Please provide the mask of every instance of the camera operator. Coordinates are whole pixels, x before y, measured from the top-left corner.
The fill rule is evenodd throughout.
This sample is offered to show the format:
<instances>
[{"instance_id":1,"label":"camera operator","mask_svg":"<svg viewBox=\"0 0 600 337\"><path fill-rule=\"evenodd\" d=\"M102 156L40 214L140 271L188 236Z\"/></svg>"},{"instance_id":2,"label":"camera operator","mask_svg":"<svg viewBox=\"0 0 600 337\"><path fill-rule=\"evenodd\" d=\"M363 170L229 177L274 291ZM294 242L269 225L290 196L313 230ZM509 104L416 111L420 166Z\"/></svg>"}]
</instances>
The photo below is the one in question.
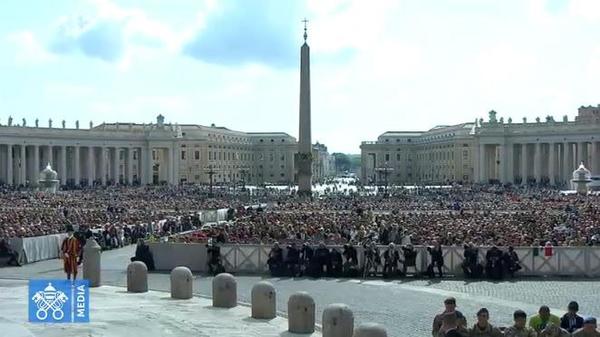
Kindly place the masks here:
<instances>
[{"instance_id":1,"label":"camera operator","mask_svg":"<svg viewBox=\"0 0 600 337\"><path fill-rule=\"evenodd\" d=\"M428 251L431 257L431 262L427 269L427 275L431 278L435 278L434 268L437 267L440 279L443 277L443 271L444 261L442 249L441 245L435 240L433 247L427 247L427 251Z\"/></svg>"},{"instance_id":2,"label":"camera operator","mask_svg":"<svg viewBox=\"0 0 600 337\"><path fill-rule=\"evenodd\" d=\"M300 260L300 251L296 247L296 243L290 243L292 244L287 246L287 252L285 262L285 264L289 274L293 277L297 277L300 272L300 268L299 264Z\"/></svg>"},{"instance_id":3,"label":"camera operator","mask_svg":"<svg viewBox=\"0 0 600 337\"><path fill-rule=\"evenodd\" d=\"M394 243L390 243L387 250L384 253L384 261L383 274L384 278L391 278L397 276L398 267L398 263L400 259L399 253L396 249Z\"/></svg>"},{"instance_id":4,"label":"camera operator","mask_svg":"<svg viewBox=\"0 0 600 337\"><path fill-rule=\"evenodd\" d=\"M504 268L505 266L506 271L511 278L514 278L514 273L522 269L518 255L514 250L513 246L509 246L508 251L504 253L503 258Z\"/></svg>"},{"instance_id":5,"label":"camera operator","mask_svg":"<svg viewBox=\"0 0 600 337\"><path fill-rule=\"evenodd\" d=\"M489 278L493 279L498 280L502 279L503 275L503 268L502 259L503 255L502 251L497 248L499 247L493 246L486 254L486 274Z\"/></svg>"},{"instance_id":6,"label":"camera operator","mask_svg":"<svg viewBox=\"0 0 600 337\"><path fill-rule=\"evenodd\" d=\"M301 276L304 275L309 275L313 274L311 269L312 265L311 263L313 259L314 251L312 247L310 246L308 242L305 242L302 247L301 253L300 256L300 262Z\"/></svg>"},{"instance_id":7,"label":"camera operator","mask_svg":"<svg viewBox=\"0 0 600 337\"><path fill-rule=\"evenodd\" d=\"M283 252L276 241L273 246L269 253L269 257L267 261L271 275L272 276L281 276L283 267Z\"/></svg>"},{"instance_id":8,"label":"camera operator","mask_svg":"<svg viewBox=\"0 0 600 337\"><path fill-rule=\"evenodd\" d=\"M363 273L363 277L368 277L371 273L377 276L378 267L381 263L380 257L380 253L379 249L374 241L365 241L365 243L363 244L365 260Z\"/></svg>"},{"instance_id":9,"label":"camera operator","mask_svg":"<svg viewBox=\"0 0 600 337\"><path fill-rule=\"evenodd\" d=\"M210 275L216 276L217 274L225 272L225 269L221 261L220 247L215 243L214 243L212 239L209 239L207 246L208 267Z\"/></svg>"},{"instance_id":10,"label":"camera operator","mask_svg":"<svg viewBox=\"0 0 600 337\"><path fill-rule=\"evenodd\" d=\"M330 253L330 266L331 268L329 272L329 276L332 277L340 277L342 274L343 261L341 253L335 248L331 248Z\"/></svg>"},{"instance_id":11,"label":"camera operator","mask_svg":"<svg viewBox=\"0 0 600 337\"><path fill-rule=\"evenodd\" d=\"M463 271L466 278L477 278L481 277L482 272L482 268L478 261L479 250L472 244L465 244L464 247L464 254L463 252L464 260L462 266Z\"/></svg>"},{"instance_id":12,"label":"camera operator","mask_svg":"<svg viewBox=\"0 0 600 337\"><path fill-rule=\"evenodd\" d=\"M315 251L313 258L316 269L315 272L314 277L321 277L325 273L329 273L331 266L331 259L329 251L323 242L321 242L318 247Z\"/></svg>"},{"instance_id":13,"label":"camera operator","mask_svg":"<svg viewBox=\"0 0 600 337\"><path fill-rule=\"evenodd\" d=\"M347 243L349 244L344 245L343 256L345 258L345 262L343 268L344 276L349 277L354 277L358 276L358 263L357 252L352 242Z\"/></svg>"},{"instance_id":14,"label":"camera operator","mask_svg":"<svg viewBox=\"0 0 600 337\"><path fill-rule=\"evenodd\" d=\"M408 267L410 267L414 269L415 273L417 272L416 267L416 261L417 253L412 245L413 244L406 244L408 245L402 247L403 254L404 260L402 261L403 265L403 276L406 276Z\"/></svg>"}]
</instances>

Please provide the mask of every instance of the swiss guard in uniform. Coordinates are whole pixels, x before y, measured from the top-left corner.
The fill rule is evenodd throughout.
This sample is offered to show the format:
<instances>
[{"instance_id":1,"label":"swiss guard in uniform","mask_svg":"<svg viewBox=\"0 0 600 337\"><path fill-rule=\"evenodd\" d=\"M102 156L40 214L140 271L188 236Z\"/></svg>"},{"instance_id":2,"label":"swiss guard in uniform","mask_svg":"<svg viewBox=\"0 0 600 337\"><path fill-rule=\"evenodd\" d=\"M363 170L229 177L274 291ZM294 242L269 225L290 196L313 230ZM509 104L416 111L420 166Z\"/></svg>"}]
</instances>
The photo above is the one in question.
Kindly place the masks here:
<instances>
[{"instance_id":1,"label":"swiss guard in uniform","mask_svg":"<svg viewBox=\"0 0 600 337\"><path fill-rule=\"evenodd\" d=\"M64 266L64 270L67 275L67 279L71 279L71 275L73 275L73 280L75 280L77 275L78 264L78 260L82 249L80 242L74 235L74 231L72 226L68 225L66 229L67 231L68 237L64 239L61 245L61 249L63 258Z\"/></svg>"}]
</instances>

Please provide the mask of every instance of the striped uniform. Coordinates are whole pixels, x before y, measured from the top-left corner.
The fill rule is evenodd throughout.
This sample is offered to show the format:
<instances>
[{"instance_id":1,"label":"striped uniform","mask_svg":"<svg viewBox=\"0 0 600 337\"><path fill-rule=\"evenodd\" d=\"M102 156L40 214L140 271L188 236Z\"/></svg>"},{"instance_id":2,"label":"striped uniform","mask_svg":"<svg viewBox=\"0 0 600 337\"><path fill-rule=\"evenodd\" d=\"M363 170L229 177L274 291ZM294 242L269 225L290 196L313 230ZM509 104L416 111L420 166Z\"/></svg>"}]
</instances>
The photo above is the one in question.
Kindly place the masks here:
<instances>
[{"instance_id":1,"label":"striped uniform","mask_svg":"<svg viewBox=\"0 0 600 337\"><path fill-rule=\"evenodd\" d=\"M61 249L63 253L64 265L64 269L65 273L70 274L76 274L78 265L77 260L80 254L81 248L80 243L78 239L74 237L70 237L63 240L62 244Z\"/></svg>"}]
</instances>

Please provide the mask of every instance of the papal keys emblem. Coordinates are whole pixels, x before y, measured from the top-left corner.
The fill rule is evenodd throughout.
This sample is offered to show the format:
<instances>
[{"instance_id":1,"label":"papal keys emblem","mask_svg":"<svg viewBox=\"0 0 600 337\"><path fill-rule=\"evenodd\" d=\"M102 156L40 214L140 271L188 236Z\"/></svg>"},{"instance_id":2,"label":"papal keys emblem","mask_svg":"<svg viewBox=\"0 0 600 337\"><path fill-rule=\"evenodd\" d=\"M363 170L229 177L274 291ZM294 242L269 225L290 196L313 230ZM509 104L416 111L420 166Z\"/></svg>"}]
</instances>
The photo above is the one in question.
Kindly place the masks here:
<instances>
[{"instance_id":1,"label":"papal keys emblem","mask_svg":"<svg viewBox=\"0 0 600 337\"><path fill-rule=\"evenodd\" d=\"M32 298L37 307L36 316L39 320L44 321L48 316L48 311L52 311L52 318L57 321L62 319L64 316L63 306L68 300L67 295L63 292L54 288L50 282L49 282L47 287L42 291L37 291Z\"/></svg>"}]
</instances>

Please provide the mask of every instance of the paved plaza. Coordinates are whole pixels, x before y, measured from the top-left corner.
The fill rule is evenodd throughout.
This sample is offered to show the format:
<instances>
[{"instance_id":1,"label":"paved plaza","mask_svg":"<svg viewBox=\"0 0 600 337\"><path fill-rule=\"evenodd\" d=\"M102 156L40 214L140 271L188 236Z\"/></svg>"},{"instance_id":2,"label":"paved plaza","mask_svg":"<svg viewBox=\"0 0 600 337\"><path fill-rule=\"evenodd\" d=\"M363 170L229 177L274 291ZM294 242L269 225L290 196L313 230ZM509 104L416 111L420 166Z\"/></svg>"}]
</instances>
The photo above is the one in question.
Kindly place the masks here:
<instances>
[{"instance_id":1,"label":"paved plaza","mask_svg":"<svg viewBox=\"0 0 600 337\"><path fill-rule=\"evenodd\" d=\"M476 311L483 306L490 310L492 323L498 325L507 325L511 323L512 313L515 309L523 309L529 314L536 312L540 304L547 304L555 314L562 314L569 301L578 300L582 314L600 315L600 304L597 300L600 292L600 281L584 279L580 280L567 279L563 280L531 279L495 283L486 281L472 282L461 280L401 280L387 281L374 279L370 280L340 279L274 278L254 276L237 276L240 301L249 302L251 288L258 281L267 280L273 283L277 290L278 310L285 311L287 307L287 297L296 291L304 290L313 295L317 304L317 320L320 321L322 310L329 303L346 303L353 309L356 323L373 322L384 324L391 336L423 337L429 334L433 315L443 307L442 302L445 297L452 296L457 298L459 309L467 316L470 325L474 321ZM125 268L134 251L134 247L127 247L122 249L104 252L102 256L102 284L114 286L126 286ZM61 260L50 260L19 267L0 268L0 279L63 278ZM169 291L169 273L152 273L149 278L149 288L156 290ZM199 294L210 296L212 278L195 274L194 291ZM123 292L122 296L129 296Z\"/></svg>"}]
</instances>

